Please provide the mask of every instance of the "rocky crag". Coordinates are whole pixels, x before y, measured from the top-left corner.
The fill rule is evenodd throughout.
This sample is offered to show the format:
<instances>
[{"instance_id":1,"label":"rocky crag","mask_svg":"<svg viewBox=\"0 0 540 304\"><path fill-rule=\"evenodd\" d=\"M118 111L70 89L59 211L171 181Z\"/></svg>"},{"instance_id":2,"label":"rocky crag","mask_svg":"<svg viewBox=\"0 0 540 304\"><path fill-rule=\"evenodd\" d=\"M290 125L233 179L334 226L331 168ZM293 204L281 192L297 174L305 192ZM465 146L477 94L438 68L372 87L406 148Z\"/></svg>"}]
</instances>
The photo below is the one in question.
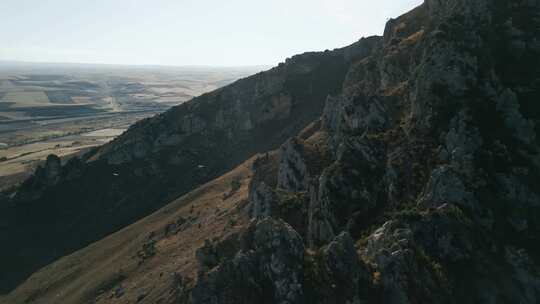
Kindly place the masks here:
<instances>
[{"instance_id":1,"label":"rocky crag","mask_svg":"<svg viewBox=\"0 0 540 304\"><path fill-rule=\"evenodd\" d=\"M49 160L55 173L42 172L24 185L13 197L8 212L16 212L17 217L49 208L55 197L67 199L66 189L80 190L81 181L106 189L96 203L96 194L72 202L68 209L52 209L64 216L100 214L100 221L115 216L115 221L91 223L103 230L91 235L95 238L121 226L168 198L228 169L252 153L269 151L254 162L247 207L242 211L253 220L245 230L221 240L209 240L195 254L199 266L196 282L183 284L179 303L538 303L540 299L540 228L536 220L540 215L540 155L538 135L540 120L540 0L426 0L424 4L387 24L383 37L370 37L342 50L297 56L281 66L199 98L155 118L137 124L117 140L82 159L58 168L54 159ZM71 235L55 231L68 240L81 232L74 229ZM84 244L70 242L64 252ZM25 242L37 231L26 229ZM96 172L110 173L103 179Z\"/></svg>"},{"instance_id":2,"label":"rocky crag","mask_svg":"<svg viewBox=\"0 0 540 304\"><path fill-rule=\"evenodd\" d=\"M540 162L538 141L540 80L540 1L501 1L427 0L422 6L388 23L381 42L372 54L353 63L347 74L341 94L328 98L321 118L298 135L282 144L277 157L261 157L255 164L250 193L252 223L236 255L223 257L221 262L201 271L193 295L193 303L536 303L540 300L539 246L540 230L536 220L540 214Z\"/></svg>"}]
</instances>

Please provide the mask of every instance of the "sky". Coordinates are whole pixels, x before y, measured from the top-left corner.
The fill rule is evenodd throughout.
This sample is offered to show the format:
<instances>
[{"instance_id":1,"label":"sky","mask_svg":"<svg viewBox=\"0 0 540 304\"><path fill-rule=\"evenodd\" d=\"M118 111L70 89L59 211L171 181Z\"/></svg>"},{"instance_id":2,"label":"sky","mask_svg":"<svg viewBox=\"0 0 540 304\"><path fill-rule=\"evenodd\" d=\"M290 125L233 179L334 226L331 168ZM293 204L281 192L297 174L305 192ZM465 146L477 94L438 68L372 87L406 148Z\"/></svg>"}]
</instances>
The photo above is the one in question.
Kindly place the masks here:
<instances>
[{"instance_id":1,"label":"sky","mask_svg":"<svg viewBox=\"0 0 540 304\"><path fill-rule=\"evenodd\" d=\"M146 65L180 65L229 66L274 65L293 55L309 51L320 51L349 45L362 37L382 34L387 20L396 17L421 4L421 0L183 0L0 0L0 60L44 62L125 64Z\"/></svg>"}]
</instances>

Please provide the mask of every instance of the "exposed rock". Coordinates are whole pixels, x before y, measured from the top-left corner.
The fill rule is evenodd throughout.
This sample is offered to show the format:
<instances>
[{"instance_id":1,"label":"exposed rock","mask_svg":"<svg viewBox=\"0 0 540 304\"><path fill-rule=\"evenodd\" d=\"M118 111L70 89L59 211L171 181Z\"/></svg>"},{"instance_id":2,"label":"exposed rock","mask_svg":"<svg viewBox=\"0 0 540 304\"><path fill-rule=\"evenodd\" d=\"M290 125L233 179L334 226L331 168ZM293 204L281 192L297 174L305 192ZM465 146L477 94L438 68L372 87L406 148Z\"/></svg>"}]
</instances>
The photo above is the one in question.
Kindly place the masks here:
<instances>
[{"instance_id":1,"label":"exposed rock","mask_svg":"<svg viewBox=\"0 0 540 304\"><path fill-rule=\"evenodd\" d=\"M468 191L463 183L462 178L448 166L444 166L437 168L433 171L424 193L420 199L420 203L428 207L438 207L444 204L449 203L455 204L470 208L475 208L477 203L473 194Z\"/></svg>"},{"instance_id":2,"label":"exposed rock","mask_svg":"<svg viewBox=\"0 0 540 304\"><path fill-rule=\"evenodd\" d=\"M303 154L303 147L299 140L295 138L289 140L283 145L281 147L279 153L280 165L279 167L277 183L278 188L290 191L297 192L307 190L307 186L309 181L309 176Z\"/></svg>"},{"instance_id":3,"label":"exposed rock","mask_svg":"<svg viewBox=\"0 0 540 304\"><path fill-rule=\"evenodd\" d=\"M382 171L380 167L383 163L381 152L376 142L361 138L349 136L337 149L335 162L322 171L318 180L312 182L310 188L310 205L308 211L308 243L310 247L327 243L335 236L335 232L345 229L347 224L356 220L351 216L358 214L365 214L379 207L380 201L380 193L383 189L382 180Z\"/></svg>"},{"instance_id":4,"label":"exposed rock","mask_svg":"<svg viewBox=\"0 0 540 304\"><path fill-rule=\"evenodd\" d=\"M290 209L296 216L285 217L305 238L304 281L289 279L300 284L304 300L317 303L503 303L510 299L525 303L535 303L538 298L537 244L539 227L533 219L540 215L539 191L535 188L540 161L537 134L540 112L536 103L540 92L540 69L532 64L537 53L536 43L540 34L537 1L519 1L511 3L501 1L430 0L401 17L388 21L382 40L371 42L373 50L351 62L340 93L328 96L318 127L313 127L284 143L279 152L279 164L276 170L261 170L253 177L251 197L257 216L282 216L277 211L288 197L302 206ZM251 269L260 269L261 256L243 248L235 257L216 267L200 280L201 285L211 276L249 277L251 282L261 282L272 275L259 271L260 277L247 276ZM250 300L271 298L253 283L246 295ZM271 109L288 109L288 98L276 97ZM311 66L298 63L294 71L310 71ZM358 244L362 261L358 260L354 241ZM298 217L307 216L307 223L299 224ZM211 290L226 290L230 285L222 285Z\"/></svg>"},{"instance_id":5,"label":"exposed rock","mask_svg":"<svg viewBox=\"0 0 540 304\"><path fill-rule=\"evenodd\" d=\"M259 183L255 184L250 188L250 192L249 199L252 204L251 211L251 218L261 218L266 217L271 215L272 213L273 206L277 200L276 194L272 188L268 186L264 181Z\"/></svg>"},{"instance_id":6,"label":"exposed rock","mask_svg":"<svg viewBox=\"0 0 540 304\"><path fill-rule=\"evenodd\" d=\"M332 213L330 202L325 198L321 192L323 188L319 188L319 184L325 184L328 176L323 173L318 182L311 183L309 188L310 200L308 212L308 234L307 236L308 246L312 248L330 241L335 235L335 231L336 221Z\"/></svg>"},{"instance_id":7,"label":"exposed rock","mask_svg":"<svg viewBox=\"0 0 540 304\"><path fill-rule=\"evenodd\" d=\"M448 303L452 302L446 288L443 275L437 272L440 266L430 259L423 249L414 244L413 232L406 224L390 221L375 231L367 240L367 244L363 252L364 259L371 264L376 274L376 284L381 290L381 303L412 303L423 302Z\"/></svg>"},{"instance_id":8,"label":"exposed rock","mask_svg":"<svg viewBox=\"0 0 540 304\"><path fill-rule=\"evenodd\" d=\"M408 296L408 273L418 273L418 265L414 261L414 254L409 244L412 233L410 229L406 228L397 228L397 223L393 222L387 222L370 236L368 240L364 255L366 260L373 263L374 267L379 273L384 296L383 303L410 303Z\"/></svg>"},{"instance_id":9,"label":"exposed rock","mask_svg":"<svg viewBox=\"0 0 540 304\"><path fill-rule=\"evenodd\" d=\"M57 155L51 154L47 156L45 163L39 166L33 176L24 182L23 185L13 196L16 200L23 201L29 201L41 198L47 187L53 187L61 181L63 172L60 158ZM73 175L78 174L76 166L69 166L75 169Z\"/></svg>"},{"instance_id":10,"label":"exposed rock","mask_svg":"<svg viewBox=\"0 0 540 304\"><path fill-rule=\"evenodd\" d=\"M471 175L474 169L474 160L475 154L482 144L482 140L478 130L473 126L472 118L463 111L461 111L450 121L450 129L445 138L445 146L440 155L443 161L447 161L458 171L468 175Z\"/></svg>"},{"instance_id":11,"label":"exposed rock","mask_svg":"<svg viewBox=\"0 0 540 304\"><path fill-rule=\"evenodd\" d=\"M263 218L271 215L274 209L278 199L274 188L277 182L277 161L275 156L266 155L257 159L253 164L253 170L254 174L249 185L249 194L248 199L251 204L250 207L250 218Z\"/></svg>"},{"instance_id":12,"label":"exposed rock","mask_svg":"<svg viewBox=\"0 0 540 304\"><path fill-rule=\"evenodd\" d=\"M197 284L193 292L193 303L252 303L260 301L264 303L303 303L302 277L302 264L304 249L300 236L286 223L268 218L253 222L244 237L244 248L231 259L226 260L210 272L200 274Z\"/></svg>"},{"instance_id":13,"label":"exposed rock","mask_svg":"<svg viewBox=\"0 0 540 304\"><path fill-rule=\"evenodd\" d=\"M375 97L367 96L357 96L353 98L329 98L324 112L324 124L328 129L344 132L362 133L366 131L377 131L382 130L388 125L389 113L385 104Z\"/></svg>"},{"instance_id":14,"label":"exposed rock","mask_svg":"<svg viewBox=\"0 0 540 304\"><path fill-rule=\"evenodd\" d=\"M53 185L57 183L59 181L61 173L61 162L59 157L53 154L52 154L48 156L47 157L44 168L43 175L44 180L43 182L47 185Z\"/></svg>"},{"instance_id":15,"label":"exposed rock","mask_svg":"<svg viewBox=\"0 0 540 304\"><path fill-rule=\"evenodd\" d=\"M361 293L361 289L365 289L369 282L370 278L369 272L364 264L360 262L354 243L351 237L348 233L344 232L335 237L328 245L322 248L322 262L333 285L335 299L328 299L328 303L350 303L352 304L361 303ZM365 297L365 290L363 292Z\"/></svg>"}]
</instances>

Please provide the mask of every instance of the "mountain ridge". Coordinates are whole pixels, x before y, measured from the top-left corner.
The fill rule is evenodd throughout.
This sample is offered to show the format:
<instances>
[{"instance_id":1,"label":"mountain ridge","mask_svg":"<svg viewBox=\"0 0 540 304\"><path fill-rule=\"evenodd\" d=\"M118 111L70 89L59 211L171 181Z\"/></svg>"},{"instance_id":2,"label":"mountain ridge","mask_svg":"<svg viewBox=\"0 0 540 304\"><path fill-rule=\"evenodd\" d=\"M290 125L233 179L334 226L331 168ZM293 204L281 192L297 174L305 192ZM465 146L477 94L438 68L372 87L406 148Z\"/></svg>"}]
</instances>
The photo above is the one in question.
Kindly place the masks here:
<instances>
[{"instance_id":1,"label":"mountain ridge","mask_svg":"<svg viewBox=\"0 0 540 304\"><path fill-rule=\"evenodd\" d=\"M177 247L176 254L190 252L190 263L196 263L196 276L192 277L186 272L173 275L172 285L146 281L135 275L110 282L94 300L100 303L158 302L165 303L440 303L536 303L540 297L540 229L536 220L540 214L540 194L538 189L540 112L537 101L540 94L540 1L464 0L426 0L421 6L387 23L383 37L373 39L368 51L348 63L340 90L324 100L317 115L282 138L278 150L268 149L254 159L246 178L224 187L222 201L242 188L235 220L243 219L234 234L220 233L218 237L195 232L203 244L198 249ZM173 136L202 128L199 119L191 115L189 119L176 122L168 130L151 133L148 120L134 127L140 134L127 151L105 148L101 156L114 163L152 156L153 146L140 146L147 138L175 141ZM151 258L171 241L160 238L144 255L157 267L180 269L175 259ZM240 119L231 123L240 129L252 126L251 117L239 115ZM169 290L148 297L139 295L147 289ZM286 109L278 89L276 108ZM194 114L198 108L194 103L188 106ZM297 87L310 93L310 85ZM220 202L216 198L207 202L211 206ZM172 237L179 245L186 239ZM193 162L197 168L208 164Z\"/></svg>"}]
</instances>

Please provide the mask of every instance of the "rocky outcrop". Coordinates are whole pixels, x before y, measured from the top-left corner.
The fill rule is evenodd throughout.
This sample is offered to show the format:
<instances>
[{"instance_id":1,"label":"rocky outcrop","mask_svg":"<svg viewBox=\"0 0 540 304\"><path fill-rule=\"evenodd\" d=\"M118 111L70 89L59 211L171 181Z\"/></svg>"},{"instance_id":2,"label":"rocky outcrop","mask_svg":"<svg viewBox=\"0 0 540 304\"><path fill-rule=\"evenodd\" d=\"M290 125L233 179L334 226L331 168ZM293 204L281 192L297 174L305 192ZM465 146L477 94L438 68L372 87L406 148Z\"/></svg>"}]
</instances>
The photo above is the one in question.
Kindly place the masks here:
<instances>
[{"instance_id":1,"label":"rocky outcrop","mask_svg":"<svg viewBox=\"0 0 540 304\"><path fill-rule=\"evenodd\" d=\"M265 303L362 303L367 299L370 274L365 264L361 262L352 239L348 233L342 233L334 238L330 243L314 253L306 252L301 237L285 222L268 218L252 221L243 238L244 245L234 256L224 259L217 265L210 269L206 266L202 266L196 286L193 292L193 303L250 303L261 301ZM198 257L204 252L210 252L208 243L198 250ZM204 259L215 261L215 249L210 253Z\"/></svg>"},{"instance_id":2,"label":"rocky outcrop","mask_svg":"<svg viewBox=\"0 0 540 304\"><path fill-rule=\"evenodd\" d=\"M261 301L265 303L303 303L304 297L302 287L303 278L302 271L304 248L301 237L286 223L268 218L253 222L244 236L243 247L235 256L222 262L212 270L200 274L197 284L193 292L193 303L252 303Z\"/></svg>"},{"instance_id":3,"label":"rocky outcrop","mask_svg":"<svg viewBox=\"0 0 540 304\"><path fill-rule=\"evenodd\" d=\"M389 21L382 40L371 55L356 61L349 68L341 94L327 98L319 127L306 136L293 138L283 145L280 152L281 161L276 190L290 193L305 192L307 197L304 206L307 223L304 242L312 252L326 251L345 230L359 245L359 251L371 277L363 294L375 303L503 303L508 299L517 299L524 303L534 303L538 297L536 262L534 258L540 251L535 243L540 236L533 218L539 214L539 194L536 185L540 151L537 136L540 110L533 100L540 95L540 68L529 66L538 52L535 43L540 37L537 1L518 1L514 2L449 0L445 1L426 1L423 5L400 17ZM330 156L316 171L306 152L306 144L314 134L325 134L321 145L327 147ZM317 266L319 276L326 278L343 272L336 268L322 273L320 254L314 254L307 262ZM307 276L308 290L317 289L317 281ZM354 295L361 299L362 291L356 290ZM315 302L325 303L320 295ZM510 270L506 276L500 269ZM339 287L349 286L340 282Z\"/></svg>"},{"instance_id":4,"label":"rocky outcrop","mask_svg":"<svg viewBox=\"0 0 540 304\"><path fill-rule=\"evenodd\" d=\"M329 242L340 230L347 229L352 232L357 229L357 221L363 221L356 215L365 215L381 207L382 202L383 180L382 162L384 158L381 153L380 146L376 141L361 137L350 137L340 144L335 153L335 162L324 169L318 178L311 184L310 193L309 222L308 243L312 246Z\"/></svg>"},{"instance_id":5,"label":"rocky outcrop","mask_svg":"<svg viewBox=\"0 0 540 304\"><path fill-rule=\"evenodd\" d=\"M278 199L278 195L275 190L277 179L276 177L277 173L277 160L274 154L271 155L267 153L262 157L256 159L253 164L253 176L250 182L248 189L249 192L248 199L251 203L249 212L251 218L264 218L272 215L275 210Z\"/></svg>"},{"instance_id":6,"label":"rocky outcrop","mask_svg":"<svg viewBox=\"0 0 540 304\"><path fill-rule=\"evenodd\" d=\"M285 144L281 146L279 153L280 163L277 182L279 188L289 191L298 192L307 190L309 179L309 175L307 171L307 167L304 154L304 148L299 140L294 138L287 141Z\"/></svg>"},{"instance_id":7,"label":"rocky outcrop","mask_svg":"<svg viewBox=\"0 0 540 304\"><path fill-rule=\"evenodd\" d=\"M336 219L334 216L332 207L328 199L324 196L324 192L321 193L318 186L320 183L325 184L327 179L326 175L322 175L319 183L315 182L310 185L310 196L308 214L308 232L307 239L310 247L314 247L323 243L329 242L336 234L335 228L336 226Z\"/></svg>"},{"instance_id":8,"label":"rocky outcrop","mask_svg":"<svg viewBox=\"0 0 540 304\"><path fill-rule=\"evenodd\" d=\"M372 266L375 271L375 284L381 289L382 303L414 303L419 302L448 303L452 302L446 288L444 274L440 273L440 266L430 259L423 249L415 244L412 230L407 224L391 221L385 224L368 237L366 246L363 252L363 256Z\"/></svg>"},{"instance_id":9,"label":"rocky outcrop","mask_svg":"<svg viewBox=\"0 0 540 304\"><path fill-rule=\"evenodd\" d=\"M37 177L43 176L43 183L46 185L55 185L59 180L61 173L61 162L59 157L51 153L47 158L44 166L42 170L38 170L36 173Z\"/></svg>"},{"instance_id":10,"label":"rocky outcrop","mask_svg":"<svg viewBox=\"0 0 540 304\"><path fill-rule=\"evenodd\" d=\"M22 200L28 200L37 199L41 197L46 188L54 186L61 180L63 171L60 158L57 155L51 154L47 156L44 164L38 166L33 176L24 182L21 190L13 194L13 197Z\"/></svg>"},{"instance_id":11,"label":"rocky outcrop","mask_svg":"<svg viewBox=\"0 0 540 304\"><path fill-rule=\"evenodd\" d=\"M289 192L305 192L309 190L310 183L321 174L323 169L330 163L330 147L327 141L327 134L320 130L321 125L319 120L310 125L297 136L286 141L280 148L278 153L279 161L279 166L277 178L277 188Z\"/></svg>"},{"instance_id":12,"label":"rocky outcrop","mask_svg":"<svg viewBox=\"0 0 540 304\"><path fill-rule=\"evenodd\" d=\"M272 214L272 209L275 208L275 204L277 200L276 194L274 191L274 189L269 186L263 181L252 185L250 189L250 202L252 203L251 212L251 218L261 218L269 216Z\"/></svg>"}]
</instances>

